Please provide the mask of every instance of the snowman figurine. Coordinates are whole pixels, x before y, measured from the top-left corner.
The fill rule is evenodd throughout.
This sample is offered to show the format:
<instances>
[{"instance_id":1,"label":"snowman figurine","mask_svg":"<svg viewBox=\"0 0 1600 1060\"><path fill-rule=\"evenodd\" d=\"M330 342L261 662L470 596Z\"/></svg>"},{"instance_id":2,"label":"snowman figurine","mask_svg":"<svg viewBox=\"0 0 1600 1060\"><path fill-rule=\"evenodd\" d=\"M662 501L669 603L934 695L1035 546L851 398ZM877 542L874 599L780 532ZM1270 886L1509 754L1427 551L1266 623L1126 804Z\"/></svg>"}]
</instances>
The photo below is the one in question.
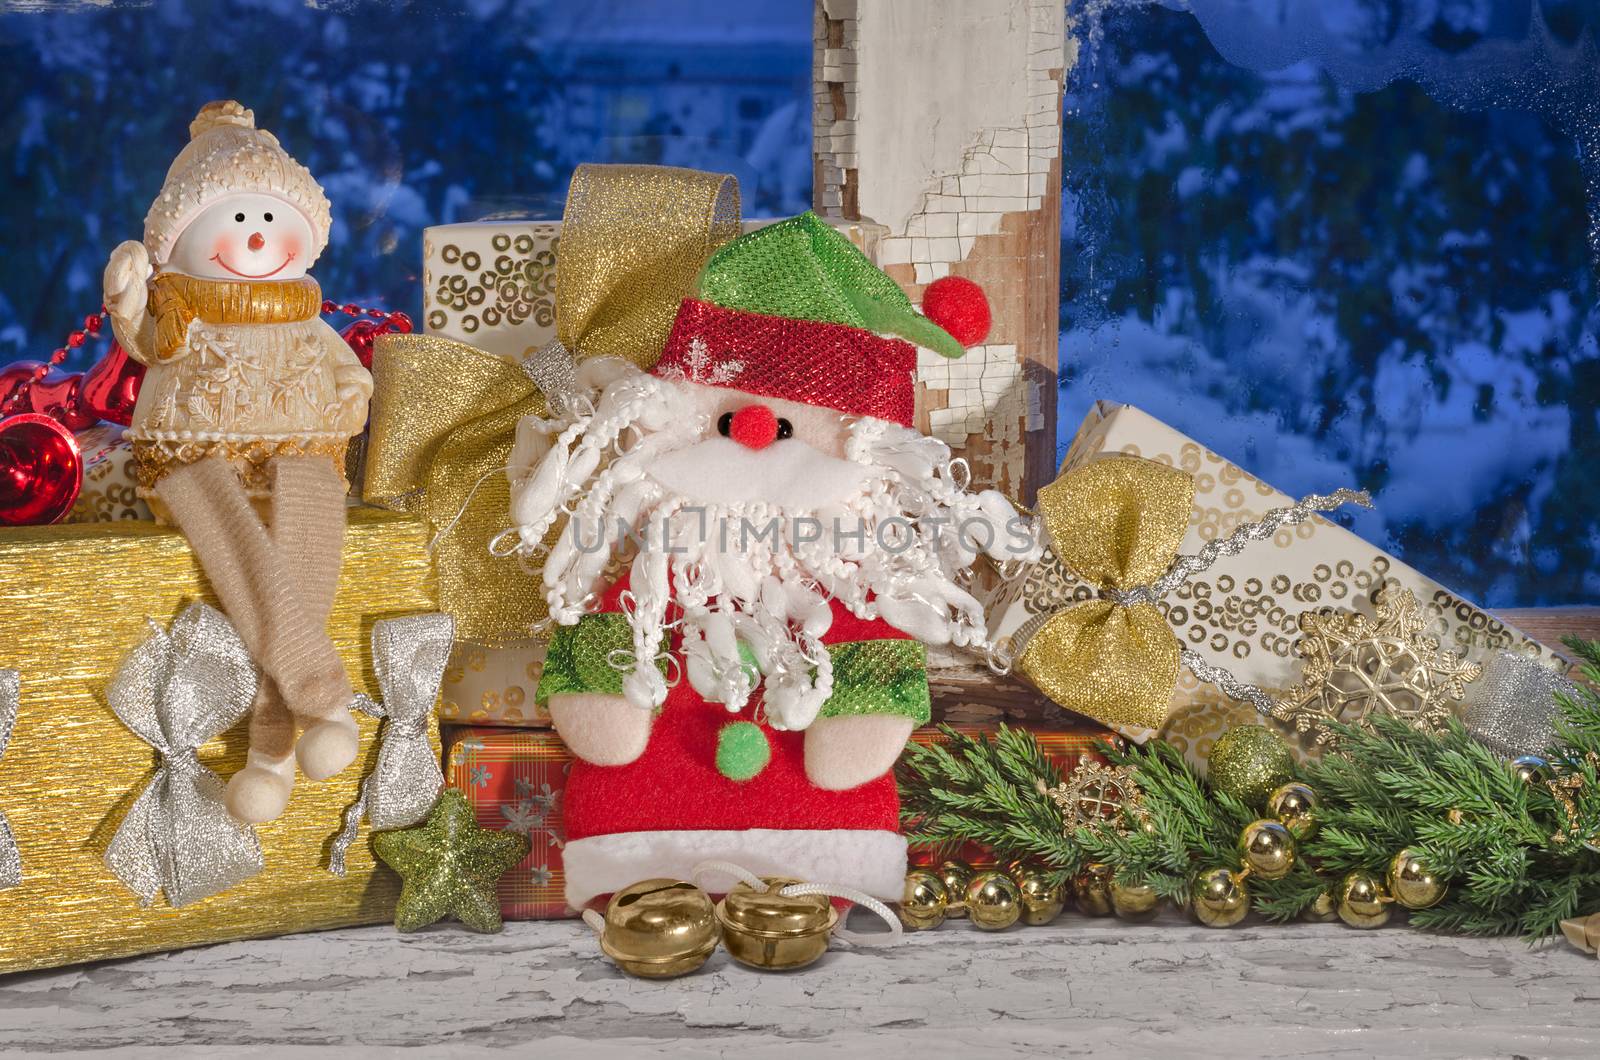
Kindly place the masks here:
<instances>
[{"instance_id":1,"label":"snowman figurine","mask_svg":"<svg viewBox=\"0 0 1600 1060\"><path fill-rule=\"evenodd\" d=\"M248 763L227 785L228 809L251 824L276 819L290 799L296 766L314 781L345 770L359 749L351 682L325 630L340 570L345 515L344 453L349 439L363 429L373 382L349 347L321 317L322 293L307 269L327 244L331 221L328 202L316 180L236 101L220 101L205 105L190 125L191 141L177 156L145 221L144 241L118 245L104 273L104 296L117 340L147 368L128 433L140 491L160 519L179 526L191 544L214 591L263 672L251 719Z\"/></svg>"}]
</instances>

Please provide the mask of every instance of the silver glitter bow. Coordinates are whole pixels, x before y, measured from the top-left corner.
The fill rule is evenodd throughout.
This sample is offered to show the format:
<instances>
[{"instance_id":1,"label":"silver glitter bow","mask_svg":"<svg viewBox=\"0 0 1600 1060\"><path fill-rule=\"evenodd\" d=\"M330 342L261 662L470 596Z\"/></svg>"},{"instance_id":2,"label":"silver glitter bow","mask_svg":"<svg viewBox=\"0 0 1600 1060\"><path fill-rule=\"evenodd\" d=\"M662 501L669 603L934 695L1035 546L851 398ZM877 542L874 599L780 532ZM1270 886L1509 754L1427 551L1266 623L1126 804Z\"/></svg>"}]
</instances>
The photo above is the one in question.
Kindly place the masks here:
<instances>
[{"instance_id":1,"label":"silver glitter bow","mask_svg":"<svg viewBox=\"0 0 1600 1060\"><path fill-rule=\"evenodd\" d=\"M376 622L372 634L373 665L384 701L380 704L363 695L357 697L356 710L384 720L375 766L362 783L358 799L345 811L343 827L333 842L327 871L344 876L346 855L364 815L375 831L406 827L428 816L444 784L440 762L429 741L429 720L438 697L453 641L454 621L448 614L430 614Z\"/></svg>"},{"instance_id":2,"label":"silver glitter bow","mask_svg":"<svg viewBox=\"0 0 1600 1060\"><path fill-rule=\"evenodd\" d=\"M153 622L154 634L128 654L106 692L110 708L132 732L154 748L161 757L156 771L118 828L105 853L107 867L148 906L159 889L175 909L212 896L262 870L262 853L253 829L232 817L225 807L222 781L198 761L196 749L232 727L250 709L258 678L249 653L228 620L216 609L197 602L185 610L165 632Z\"/></svg>"},{"instance_id":3,"label":"silver glitter bow","mask_svg":"<svg viewBox=\"0 0 1600 1060\"><path fill-rule=\"evenodd\" d=\"M1562 716L1556 695L1575 696L1579 690L1570 680L1532 658L1509 651L1500 651L1486 661L1481 679L1469 687L1464 725L1473 736L1503 755L1542 754L1557 742L1556 724Z\"/></svg>"},{"instance_id":4,"label":"silver glitter bow","mask_svg":"<svg viewBox=\"0 0 1600 1060\"><path fill-rule=\"evenodd\" d=\"M0 668L0 756L4 755L18 715L20 696L20 676L17 670ZM16 887L22 882L20 853L9 823L4 813L0 811L0 889Z\"/></svg>"}]
</instances>

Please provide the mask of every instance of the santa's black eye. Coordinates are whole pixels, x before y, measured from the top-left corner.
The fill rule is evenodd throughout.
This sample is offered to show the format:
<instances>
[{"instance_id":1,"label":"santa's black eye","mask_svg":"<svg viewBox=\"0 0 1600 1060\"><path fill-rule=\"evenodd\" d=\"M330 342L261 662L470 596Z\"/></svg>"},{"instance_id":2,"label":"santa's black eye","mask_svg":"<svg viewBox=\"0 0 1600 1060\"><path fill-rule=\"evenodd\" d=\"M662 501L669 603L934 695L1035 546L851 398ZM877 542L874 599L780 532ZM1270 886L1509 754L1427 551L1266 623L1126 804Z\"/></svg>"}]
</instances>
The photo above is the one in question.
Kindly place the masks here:
<instances>
[{"instance_id":1,"label":"santa's black eye","mask_svg":"<svg viewBox=\"0 0 1600 1060\"><path fill-rule=\"evenodd\" d=\"M777 422L777 430L776 437L780 440L789 438L793 436L793 427L790 421L784 418L779 418Z\"/></svg>"},{"instance_id":2,"label":"santa's black eye","mask_svg":"<svg viewBox=\"0 0 1600 1060\"><path fill-rule=\"evenodd\" d=\"M246 217L244 213L240 212L235 215L235 221L241 223L245 221Z\"/></svg>"},{"instance_id":3,"label":"santa's black eye","mask_svg":"<svg viewBox=\"0 0 1600 1060\"><path fill-rule=\"evenodd\" d=\"M717 427L719 434L725 437L730 435L733 416L733 412L725 412L719 419L717 423Z\"/></svg>"},{"instance_id":4,"label":"santa's black eye","mask_svg":"<svg viewBox=\"0 0 1600 1060\"><path fill-rule=\"evenodd\" d=\"M263 215L265 222L270 223L273 221L273 215L269 212Z\"/></svg>"}]
</instances>

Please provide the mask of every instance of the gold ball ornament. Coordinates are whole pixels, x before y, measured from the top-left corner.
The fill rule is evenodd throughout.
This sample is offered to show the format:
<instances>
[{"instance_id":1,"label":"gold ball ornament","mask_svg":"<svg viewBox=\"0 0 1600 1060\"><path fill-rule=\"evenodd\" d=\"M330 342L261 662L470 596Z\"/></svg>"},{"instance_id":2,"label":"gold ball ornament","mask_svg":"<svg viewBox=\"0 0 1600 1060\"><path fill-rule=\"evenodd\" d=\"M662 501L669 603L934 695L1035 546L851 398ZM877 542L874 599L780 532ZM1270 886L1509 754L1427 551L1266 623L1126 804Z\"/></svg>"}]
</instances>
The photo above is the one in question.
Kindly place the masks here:
<instances>
[{"instance_id":1,"label":"gold ball ornament","mask_svg":"<svg viewBox=\"0 0 1600 1060\"><path fill-rule=\"evenodd\" d=\"M1517 757L1511 761L1510 766L1515 776L1524 783L1533 786L1542 784L1549 780L1551 774L1549 763L1541 756L1529 754Z\"/></svg>"},{"instance_id":2,"label":"gold ball ornament","mask_svg":"<svg viewBox=\"0 0 1600 1060\"><path fill-rule=\"evenodd\" d=\"M1319 802L1314 790L1308 785L1297 782L1291 782L1280 786L1271 793L1268 800L1268 813L1287 828L1297 841L1307 840L1315 834L1318 824L1317 813Z\"/></svg>"},{"instance_id":3,"label":"gold ball ornament","mask_svg":"<svg viewBox=\"0 0 1600 1060\"><path fill-rule=\"evenodd\" d=\"M1309 922L1326 923L1339 920L1338 900L1332 892L1323 892L1308 906L1301 912L1301 918Z\"/></svg>"},{"instance_id":4,"label":"gold ball ornament","mask_svg":"<svg viewBox=\"0 0 1600 1060\"><path fill-rule=\"evenodd\" d=\"M1100 863L1093 863L1072 880L1072 891L1077 906L1081 912L1088 916L1099 917L1110 916L1113 912L1110 888L1113 875L1109 867Z\"/></svg>"},{"instance_id":5,"label":"gold ball ornament","mask_svg":"<svg viewBox=\"0 0 1600 1060\"><path fill-rule=\"evenodd\" d=\"M999 871L989 871L974 877L968 886L965 897L967 912L974 926L987 931L1005 930L1015 924L1022 915L1022 901L1018 885L1009 877Z\"/></svg>"},{"instance_id":6,"label":"gold ball ornament","mask_svg":"<svg viewBox=\"0 0 1600 1060\"><path fill-rule=\"evenodd\" d=\"M1424 861L1409 849L1404 849L1395 855L1388 868L1386 880L1389 892L1398 903L1408 909L1415 910L1426 909L1439 903L1446 895L1447 885L1435 877Z\"/></svg>"},{"instance_id":7,"label":"gold ball ornament","mask_svg":"<svg viewBox=\"0 0 1600 1060\"><path fill-rule=\"evenodd\" d=\"M1240 874L1225 868L1215 868L1202 873L1197 879L1193 891L1191 910L1196 920L1205 926L1215 928L1230 927L1240 922L1249 913L1250 899L1246 885Z\"/></svg>"},{"instance_id":8,"label":"gold ball ornament","mask_svg":"<svg viewBox=\"0 0 1600 1060\"><path fill-rule=\"evenodd\" d=\"M1382 927L1389 920L1392 913L1392 901L1376 878L1366 873L1356 872L1345 877L1340 889L1340 898L1337 909L1339 917L1349 926L1365 929Z\"/></svg>"},{"instance_id":9,"label":"gold ball ornament","mask_svg":"<svg viewBox=\"0 0 1600 1060\"><path fill-rule=\"evenodd\" d=\"M944 922L949 901L949 894L939 876L933 872L920 870L907 873L901 901L897 910L899 918L907 930L926 930L936 928Z\"/></svg>"},{"instance_id":10,"label":"gold ball ornament","mask_svg":"<svg viewBox=\"0 0 1600 1060\"><path fill-rule=\"evenodd\" d=\"M1115 914L1124 920L1135 921L1151 919L1159 912L1160 898L1152 886L1128 884L1113 879L1110 885L1110 897Z\"/></svg>"},{"instance_id":11,"label":"gold ball ornament","mask_svg":"<svg viewBox=\"0 0 1600 1060\"><path fill-rule=\"evenodd\" d=\"M646 978L671 978L697 971L716 949L720 933L712 901L701 888L684 881L660 878L638 882L615 893L608 904L600 944L603 952L628 974Z\"/></svg>"},{"instance_id":12,"label":"gold ball ornament","mask_svg":"<svg viewBox=\"0 0 1600 1060\"><path fill-rule=\"evenodd\" d=\"M968 887L974 876L974 868L966 862L958 859L944 861L938 871L938 875L946 890L948 897L946 917L950 919L964 918L968 915L965 899Z\"/></svg>"},{"instance_id":13,"label":"gold ball ornament","mask_svg":"<svg viewBox=\"0 0 1600 1060\"><path fill-rule=\"evenodd\" d=\"M1231 729L1216 741L1208 761L1208 778L1213 789L1228 794L1253 807L1263 806L1273 790L1289 781L1293 762L1289 746L1274 732L1258 725L1239 725Z\"/></svg>"},{"instance_id":14,"label":"gold ball ornament","mask_svg":"<svg viewBox=\"0 0 1600 1060\"><path fill-rule=\"evenodd\" d=\"M1021 902L1021 920L1027 926L1041 926L1053 922L1063 911L1066 899L1066 887L1064 883L1051 883L1048 874L1037 871L1029 871L1016 880Z\"/></svg>"},{"instance_id":15,"label":"gold ball ornament","mask_svg":"<svg viewBox=\"0 0 1600 1060\"><path fill-rule=\"evenodd\" d=\"M1275 820L1260 819L1242 829L1238 842L1241 858L1252 874L1264 880L1278 880L1288 875L1295 863L1296 849L1294 838L1284 825Z\"/></svg>"}]
</instances>

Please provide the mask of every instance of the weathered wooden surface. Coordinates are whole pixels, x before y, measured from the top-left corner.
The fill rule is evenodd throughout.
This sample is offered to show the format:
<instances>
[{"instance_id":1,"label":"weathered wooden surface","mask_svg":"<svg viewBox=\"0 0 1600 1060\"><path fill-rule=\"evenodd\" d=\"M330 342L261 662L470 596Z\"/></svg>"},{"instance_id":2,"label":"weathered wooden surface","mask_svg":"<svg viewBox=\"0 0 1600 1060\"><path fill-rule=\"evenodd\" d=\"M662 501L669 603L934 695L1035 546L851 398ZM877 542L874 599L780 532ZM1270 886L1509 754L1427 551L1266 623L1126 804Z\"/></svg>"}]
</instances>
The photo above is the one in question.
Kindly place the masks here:
<instances>
[{"instance_id":1,"label":"weathered wooden surface","mask_svg":"<svg viewBox=\"0 0 1600 1060\"><path fill-rule=\"evenodd\" d=\"M779 1055L974 1057L1100 1054L1173 1057L1600 1056L1600 962L1561 945L1530 951L1518 940L1467 940L1426 935L1399 927L1364 933L1335 925L1248 925L1218 932L1176 918L1141 926L1068 914L1052 926L984 935L961 923L911 937L893 951L850 951L838 946L811 970L767 976L733 965L721 952L695 977L654 984L626 978L599 955L593 936L576 922L518 923L494 937L443 927L405 937L381 927L299 936L0 979L0 1051L30 1054L116 1049L165 1058L215 1055L219 1046L277 1058L337 1048L341 1056L386 1054L408 1045L428 1055L471 1055L532 1045L529 1056L659 1055L758 1058Z\"/></svg>"}]
</instances>

